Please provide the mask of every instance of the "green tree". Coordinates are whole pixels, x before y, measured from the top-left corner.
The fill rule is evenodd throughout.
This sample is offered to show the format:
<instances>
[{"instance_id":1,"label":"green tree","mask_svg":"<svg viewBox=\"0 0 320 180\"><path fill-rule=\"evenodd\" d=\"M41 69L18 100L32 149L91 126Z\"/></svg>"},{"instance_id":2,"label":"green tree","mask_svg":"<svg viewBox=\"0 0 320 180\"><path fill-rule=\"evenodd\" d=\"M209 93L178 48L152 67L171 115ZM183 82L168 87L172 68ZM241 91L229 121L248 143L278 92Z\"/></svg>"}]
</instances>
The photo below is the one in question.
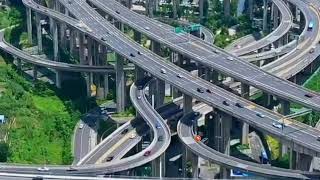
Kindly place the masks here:
<instances>
[{"instance_id":1,"label":"green tree","mask_svg":"<svg viewBox=\"0 0 320 180\"><path fill-rule=\"evenodd\" d=\"M9 155L9 148L8 144L4 142L0 142L0 162L6 162Z\"/></svg>"}]
</instances>

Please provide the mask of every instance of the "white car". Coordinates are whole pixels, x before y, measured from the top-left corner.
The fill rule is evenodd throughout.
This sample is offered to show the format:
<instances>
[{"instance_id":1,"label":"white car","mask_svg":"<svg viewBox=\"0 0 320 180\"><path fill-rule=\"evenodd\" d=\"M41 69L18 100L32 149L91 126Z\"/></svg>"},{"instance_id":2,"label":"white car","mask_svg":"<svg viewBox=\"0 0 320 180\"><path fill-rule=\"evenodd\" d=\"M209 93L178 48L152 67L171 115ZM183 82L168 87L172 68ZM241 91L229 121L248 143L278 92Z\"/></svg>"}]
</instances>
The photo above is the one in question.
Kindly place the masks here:
<instances>
[{"instance_id":1,"label":"white car","mask_svg":"<svg viewBox=\"0 0 320 180\"><path fill-rule=\"evenodd\" d=\"M283 125L278 123L273 122L272 125L277 128L280 129L284 128L283 127Z\"/></svg>"},{"instance_id":2,"label":"white car","mask_svg":"<svg viewBox=\"0 0 320 180\"><path fill-rule=\"evenodd\" d=\"M82 123L79 124L79 129L82 129L84 126L84 124Z\"/></svg>"},{"instance_id":3,"label":"white car","mask_svg":"<svg viewBox=\"0 0 320 180\"><path fill-rule=\"evenodd\" d=\"M49 168L45 167L40 167L36 170L41 171L49 171Z\"/></svg>"},{"instance_id":4,"label":"white car","mask_svg":"<svg viewBox=\"0 0 320 180\"><path fill-rule=\"evenodd\" d=\"M130 139L133 139L137 137L137 134L135 133L133 133L130 135Z\"/></svg>"},{"instance_id":5,"label":"white car","mask_svg":"<svg viewBox=\"0 0 320 180\"><path fill-rule=\"evenodd\" d=\"M163 74L166 74L166 70L162 68L161 67L161 71L159 71Z\"/></svg>"},{"instance_id":6,"label":"white car","mask_svg":"<svg viewBox=\"0 0 320 180\"><path fill-rule=\"evenodd\" d=\"M226 58L230 61L233 61L235 59L233 57L229 56Z\"/></svg>"},{"instance_id":7,"label":"white car","mask_svg":"<svg viewBox=\"0 0 320 180\"><path fill-rule=\"evenodd\" d=\"M141 98L141 96L136 97L140 100Z\"/></svg>"}]
</instances>

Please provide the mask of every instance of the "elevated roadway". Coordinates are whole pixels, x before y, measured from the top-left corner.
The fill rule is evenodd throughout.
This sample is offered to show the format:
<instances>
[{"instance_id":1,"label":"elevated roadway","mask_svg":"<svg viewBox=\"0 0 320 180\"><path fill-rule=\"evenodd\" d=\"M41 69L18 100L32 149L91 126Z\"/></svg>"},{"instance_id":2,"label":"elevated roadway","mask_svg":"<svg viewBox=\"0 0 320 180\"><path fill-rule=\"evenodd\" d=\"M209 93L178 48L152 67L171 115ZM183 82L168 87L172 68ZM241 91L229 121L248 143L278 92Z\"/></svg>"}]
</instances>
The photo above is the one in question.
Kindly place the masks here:
<instances>
[{"instance_id":1,"label":"elevated roadway","mask_svg":"<svg viewBox=\"0 0 320 180\"><path fill-rule=\"evenodd\" d=\"M173 28L146 17L138 14L126 8L119 3L113 0L106 1L100 0L89 0L93 4L121 22L144 34L153 40L164 44L182 55L198 62L209 68L211 68L226 75L234 78L244 83L255 87L261 90L277 96L283 99L298 103L315 110L320 111L320 98L318 94L285 80L275 76L267 72L261 70L257 67L238 58L238 57L231 55L223 50L210 45L203 41L187 34L177 34L173 32ZM310 94L314 97L310 98L306 97L306 94ZM291 89L291 91L287 91L287 89Z\"/></svg>"},{"instance_id":2,"label":"elevated roadway","mask_svg":"<svg viewBox=\"0 0 320 180\"><path fill-rule=\"evenodd\" d=\"M192 112L181 119L178 124L177 129L179 137L189 150L201 157L205 159L231 169L238 169L243 171L270 178L300 179L319 178L320 176L319 172L314 172L314 173L302 171L285 169L281 168L273 167L269 165L255 163L244 160L239 159L235 157L230 156L215 150L207 146L202 142L196 142L194 139L195 135L193 129L193 125L194 123L190 120L197 120L198 117Z\"/></svg>"},{"instance_id":3,"label":"elevated roadway","mask_svg":"<svg viewBox=\"0 0 320 180\"><path fill-rule=\"evenodd\" d=\"M71 6L78 9L71 12L77 17L78 17L94 31L91 35L94 35L100 33L100 37L104 37L104 34L108 34L108 42L112 48L113 48L120 54L124 56L144 69L157 77L166 81L178 88L183 92L187 94L190 94L194 97L214 107L216 107L230 114L255 126L259 126L256 115L258 112L266 115L266 117L262 120L269 119L277 122L282 120L283 116L267 110L259 106L255 106L250 102L223 90L201 79L194 77L187 72L165 61L154 54L149 52L141 47L140 45L133 42L120 33L102 17L96 14L97 13L85 4L84 2L74 2L66 6L71 10L72 8L67 6ZM300 141L290 138L290 134L286 134L285 137L290 139L289 141L292 142L291 139L306 147L311 147L317 149L317 143L316 138L319 132L309 127L303 126L311 132L298 131L310 137L310 142L304 141L304 138ZM272 127L272 123L271 122L268 127L260 127L264 130L281 137L282 135ZM127 49L127 52L137 52L137 48L143 55L138 58L131 57L130 54L124 54L123 49ZM197 92L196 87L201 87L205 89L212 89L211 93L206 93L206 98L202 93ZM233 105L237 102L241 103L247 108L240 109ZM224 99L230 102L231 106L225 107L223 104ZM160 71L161 68L166 69L167 73L163 75ZM183 77L182 80L176 76L179 71ZM81 14L87 11L91 11L87 15ZM100 27L98 32L95 32L96 26ZM117 33L116 36L110 33ZM136 50L131 50L133 46ZM96 18L87 18L93 16ZM79 7L75 5L79 3ZM112 29L111 32L107 29ZM188 89L184 88L188 86ZM290 125L294 125L291 122Z\"/></svg>"}]
</instances>

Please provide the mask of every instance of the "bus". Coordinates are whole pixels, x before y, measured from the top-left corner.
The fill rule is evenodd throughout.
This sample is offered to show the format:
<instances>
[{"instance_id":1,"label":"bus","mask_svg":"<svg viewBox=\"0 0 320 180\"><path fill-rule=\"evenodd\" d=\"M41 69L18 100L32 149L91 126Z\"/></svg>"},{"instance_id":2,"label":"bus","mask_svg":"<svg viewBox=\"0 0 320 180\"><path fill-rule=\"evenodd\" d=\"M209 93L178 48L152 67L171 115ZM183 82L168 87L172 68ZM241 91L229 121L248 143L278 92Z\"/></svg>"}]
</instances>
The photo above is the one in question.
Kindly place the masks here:
<instances>
[{"instance_id":1,"label":"bus","mask_svg":"<svg viewBox=\"0 0 320 180\"><path fill-rule=\"evenodd\" d=\"M310 21L308 27L308 31L311 31L312 30L314 25L313 21Z\"/></svg>"}]
</instances>

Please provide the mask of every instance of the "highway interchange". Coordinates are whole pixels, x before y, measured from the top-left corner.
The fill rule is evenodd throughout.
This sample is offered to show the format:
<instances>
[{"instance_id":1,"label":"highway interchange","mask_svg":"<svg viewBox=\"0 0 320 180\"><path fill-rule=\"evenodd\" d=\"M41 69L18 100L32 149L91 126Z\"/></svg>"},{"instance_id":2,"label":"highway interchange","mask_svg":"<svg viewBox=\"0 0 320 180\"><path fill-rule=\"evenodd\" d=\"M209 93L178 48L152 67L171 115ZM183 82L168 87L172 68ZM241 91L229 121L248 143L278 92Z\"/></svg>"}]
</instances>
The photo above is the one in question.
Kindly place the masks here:
<instances>
[{"instance_id":1,"label":"highway interchange","mask_svg":"<svg viewBox=\"0 0 320 180\"><path fill-rule=\"evenodd\" d=\"M287 128L282 133L272 127L272 122L277 122L283 120L283 116L275 113L217 87L206 81L193 76L186 71L170 63L166 62L159 56L145 49L125 36L92 8L84 1L61 0L60 2L79 20L88 26L90 32L81 30L101 44L105 44L146 71L149 71L152 75L169 83L184 93L202 101L207 104L231 115L269 134L286 139L316 152L316 157L320 151L320 143L316 141L319 131L306 125L288 120ZM112 15L118 20L156 40L170 47L174 50L200 63L255 87L288 100L299 103L316 110L320 110L319 95L304 89L299 86L274 76L259 69L220 49L203 42L194 37L183 34L178 35L173 32L171 27L132 12L115 1L90 0L90 2ZM107 173L121 171L142 165L160 156L170 144L170 132L162 117L153 109L146 99L144 90L139 90L133 85L130 91L130 97L139 114L145 119L152 130L154 137L152 142L148 148L153 154L146 159L143 155L146 150L127 158L115 162L92 166L86 165L77 167L78 171L70 174L100 172ZM299 70L290 70L290 74L283 77L288 78L298 72L311 62L304 61L304 59L313 59L308 56L316 56L317 52L310 55L308 48L303 47L287 55L295 58L283 56L274 63L286 58L301 60L302 65L295 68ZM78 29L75 21L60 13L55 12L49 9L43 10L41 6L35 5L33 1L23 0L24 4L34 10L65 22ZM31 59L16 48L10 47L5 43L1 43L1 48L25 60ZM304 2L291 0L296 3L306 15L306 24L308 17L312 19L319 18L319 12L303 10ZM0 170L4 171L33 172L37 170L33 167L16 167L8 166ZM106 67L92 67L74 67L75 71L87 71L97 72L106 71ZM315 45L317 41L317 31L306 32L305 38ZM59 69L63 67L73 69L70 65L56 63L51 61L52 65L44 64L36 64ZM67 167L49 168L54 172L65 174ZM197 91L197 87L212 90L204 96ZM156 138L160 135L164 137L164 141L158 142ZM237 103L243 104L244 108L233 106ZM228 101L231 105L227 107L221 102ZM258 113L264 114L265 118L257 118ZM285 30L273 32L281 33L286 32L288 28L284 28ZM159 69L166 69L166 74L161 73ZM312 94L313 98L307 98L305 94ZM161 129L155 128L156 124L162 125ZM264 40L257 43L271 44ZM314 28L319 29L318 20ZM281 5L283 1L275 1ZM131 57L131 53L135 53L135 57ZM178 71L182 78L177 77ZM47 62L41 59L39 63ZM191 140L194 134L189 134ZM234 60L227 60L231 56ZM232 167L237 167L237 165L228 165ZM104 41L101 37L107 37ZM281 72L280 77L285 73ZM241 70L246 70L246 74Z\"/></svg>"}]
</instances>

